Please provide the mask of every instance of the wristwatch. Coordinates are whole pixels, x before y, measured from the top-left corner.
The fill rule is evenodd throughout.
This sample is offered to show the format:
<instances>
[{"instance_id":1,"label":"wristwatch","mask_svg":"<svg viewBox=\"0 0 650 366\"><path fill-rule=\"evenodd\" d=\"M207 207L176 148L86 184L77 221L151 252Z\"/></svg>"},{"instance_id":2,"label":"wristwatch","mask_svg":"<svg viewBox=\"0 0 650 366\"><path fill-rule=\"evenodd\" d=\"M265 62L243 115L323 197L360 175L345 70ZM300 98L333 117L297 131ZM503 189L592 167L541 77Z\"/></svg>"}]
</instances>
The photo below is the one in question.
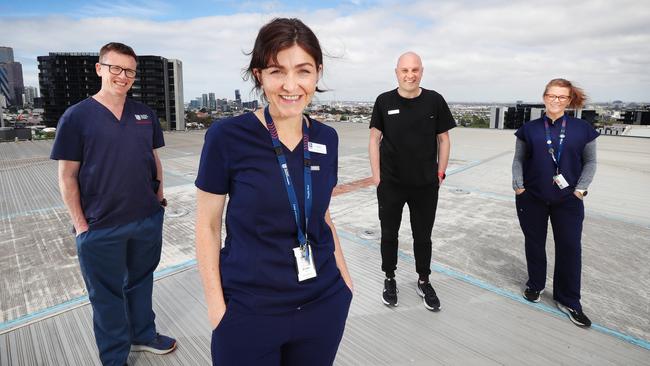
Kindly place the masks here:
<instances>
[{"instance_id":1,"label":"wristwatch","mask_svg":"<svg viewBox=\"0 0 650 366\"><path fill-rule=\"evenodd\" d=\"M167 202L166 198L164 198L160 201L160 205L163 207L166 207L167 206Z\"/></svg>"}]
</instances>

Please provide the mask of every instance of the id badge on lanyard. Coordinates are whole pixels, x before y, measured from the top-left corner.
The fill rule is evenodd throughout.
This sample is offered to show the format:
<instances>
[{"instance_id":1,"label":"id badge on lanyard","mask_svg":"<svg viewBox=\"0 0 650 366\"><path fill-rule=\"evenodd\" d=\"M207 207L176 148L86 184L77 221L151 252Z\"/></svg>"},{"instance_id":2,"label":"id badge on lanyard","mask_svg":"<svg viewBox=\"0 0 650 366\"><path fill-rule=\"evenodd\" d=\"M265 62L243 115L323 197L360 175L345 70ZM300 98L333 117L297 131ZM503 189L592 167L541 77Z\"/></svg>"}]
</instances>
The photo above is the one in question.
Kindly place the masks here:
<instances>
[{"instance_id":1,"label":"id badge on lanyard","mask_svg":"<svg viewBox=\"0 0 650 366\"><path fill-rule=\"evenodd\" d=\"M300 246L293 248L294 256L295 257L298 276L298 281L300 282L317 276L316 269L314 262L313 254L311 251L311 246L308 242L304 247ZM305 250L309 253L304 253Z\"/></svg>"},{"instance_id":2,"label":"id badge on lanyard","mask_svg":"<svg viewBox=\"0 0 650 366\"><path fill-rule=\"evenodd\" d=\"M317 276L312 249L309 243L307 232L313 199L312 194L311 171L311 166L310 153L308 148L309 144L309 130L306 122L306 118L303 118L303 163L305 194L305 230L303 233L300 217L300 210L295 191L290 175L286 158L282 149L275 126L269 112L269 107L267 106L264 111L265 120L273 143L274 148L285 186L290 204L292 208L297 228L298 240L298 247L293 248L297 271L298 281L300 282Z\"/></svg>"},{"instance_id":3,"label":"id badge on lanyard","mask_svg":"<svg viewBox=\"0 0 650 366\"><path fill-rule=\"evenodd\" d=\"M546 117L544 117L545 133L547 147L549 152L556 167L556 173L553 177L553 183L557 185L559 189L564 189L570 186L559 170L561 156L563 147L563 143L566 136L566 114L562 121L562 125L560 133L558 146L557 153L557 157L556 159L555 149L553 143L551 139L550 130Z\"/></svg>"}]
</instances>

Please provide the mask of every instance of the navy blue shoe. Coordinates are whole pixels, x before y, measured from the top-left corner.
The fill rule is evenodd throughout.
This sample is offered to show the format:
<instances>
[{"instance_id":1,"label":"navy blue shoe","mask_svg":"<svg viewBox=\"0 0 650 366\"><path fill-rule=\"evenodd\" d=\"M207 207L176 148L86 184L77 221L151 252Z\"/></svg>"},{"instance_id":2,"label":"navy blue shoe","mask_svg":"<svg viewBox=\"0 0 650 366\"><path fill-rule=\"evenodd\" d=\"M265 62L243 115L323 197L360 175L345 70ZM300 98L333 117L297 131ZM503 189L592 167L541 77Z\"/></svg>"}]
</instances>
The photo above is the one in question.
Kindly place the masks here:
<instances>
[{"instance_id":1,"label":"navy blue shoe","mask_svg":"<svg viewBox=\"0 0 650 366\"><path fill-rule=\"evenodd\" d=\"M157 333L155 337L147 344L132 344L131 351L136 352L148 352L161 355L169 353L175 350L177 344L176 340L170 337Z\"/></svg>"}]
</instances>

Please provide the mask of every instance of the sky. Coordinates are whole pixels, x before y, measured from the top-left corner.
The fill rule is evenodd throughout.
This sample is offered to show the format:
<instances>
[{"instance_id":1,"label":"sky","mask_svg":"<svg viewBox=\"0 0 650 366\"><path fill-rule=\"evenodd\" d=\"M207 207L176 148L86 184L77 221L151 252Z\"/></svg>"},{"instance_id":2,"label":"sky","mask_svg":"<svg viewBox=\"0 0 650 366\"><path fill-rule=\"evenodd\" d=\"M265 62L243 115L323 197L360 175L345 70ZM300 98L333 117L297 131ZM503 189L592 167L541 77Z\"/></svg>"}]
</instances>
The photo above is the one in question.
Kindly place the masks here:
<instances>
[{"instance_id":1,"label":"sky","mask_svg":"<svg viewBox=\"0 0 650 366\"><path fill-rule=\"evenodd\" d=\"M519 1L505 0L403 1L382 0L294 1L238 1L222 0L200 1L143 0L83 1L0 0L0 46L13 47L16 61L23 63L25 85L38 86L38 65L35 57L53 52L97 52L103 44L113 41L123 42L133 47L137 54L179 59L183 62L184 97L187 102L204 93L214 92L218 98L234 99L234 89L241 89L243 100L255 99L251 82L242 79L242 70L249 62L248 55L260 27L275 17L298 17L317 34L325 54L323 78L318 85L330 91L318 95L319 100L373 101L380 93L397 87L394 71L398 55L411 50L421 55L424 67L422 86L439 92L450 102L540 102L545 84L552 78L563 77L582 87L593 102L650 102L650 4L645 0L541 0Z\"/></svg>"}]
</instances>

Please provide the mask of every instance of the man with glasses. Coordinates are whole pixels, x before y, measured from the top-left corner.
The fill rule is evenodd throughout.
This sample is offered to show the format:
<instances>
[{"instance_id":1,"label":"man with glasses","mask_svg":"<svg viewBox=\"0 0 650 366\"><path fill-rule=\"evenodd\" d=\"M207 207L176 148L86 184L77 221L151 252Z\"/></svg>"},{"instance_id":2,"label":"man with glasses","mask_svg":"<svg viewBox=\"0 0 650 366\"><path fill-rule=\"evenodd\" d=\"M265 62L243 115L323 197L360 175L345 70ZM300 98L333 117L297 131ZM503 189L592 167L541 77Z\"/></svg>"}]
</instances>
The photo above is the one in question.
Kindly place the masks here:
<instances>
[{"instance_id":1,"label":"man with glasses","mask_svg":"<svg viewBox=\"0 0 650 366\"><path fill-rule=\"evenodd\" d=\"M130 351L146 351L158 354L169 353L176 348L176 340L157 333L152 306L153 273L160 260L165 200L163 196L162 167L157 151L164 143L161 127L153 111L145 105L127 98L127 93L135 81L137 58L131 47L120 43L109 43L101 48L96 71L102 82L101 89L94 95L68 108L59 121L51 158L59 162L58 175L61 194L72 220L81 270L92 306L95 337L102 365L125 365Z\"/></svg>"}]
</instances>

